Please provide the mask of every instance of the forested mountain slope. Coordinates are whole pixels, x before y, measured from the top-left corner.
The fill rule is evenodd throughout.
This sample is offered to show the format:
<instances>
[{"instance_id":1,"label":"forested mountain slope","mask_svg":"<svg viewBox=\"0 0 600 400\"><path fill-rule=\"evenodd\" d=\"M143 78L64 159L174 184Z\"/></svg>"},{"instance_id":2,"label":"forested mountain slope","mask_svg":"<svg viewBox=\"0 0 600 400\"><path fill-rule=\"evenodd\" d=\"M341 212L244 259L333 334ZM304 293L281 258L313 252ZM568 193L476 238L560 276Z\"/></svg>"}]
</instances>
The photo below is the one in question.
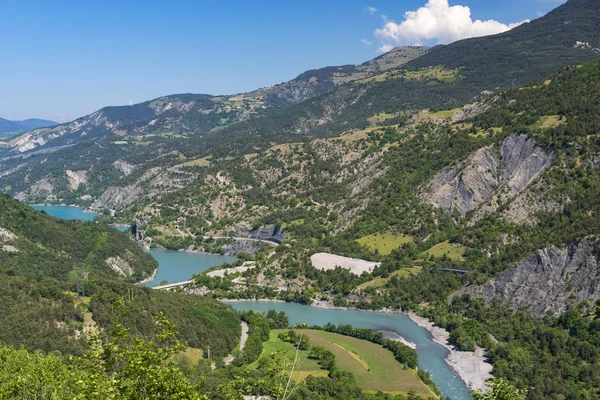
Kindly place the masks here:
<instances>
[{"instance_id":1,"label":"forested mountain slope","mask_svg":"<svg viewBox=\"0 0 600 400\"><path fill-rule=\"evenodd\" d=\"M215 356L226 356L236 344L240 333L239 315L229 307L206 297L156 291L146 287L135 287L123 281L134 282L150 276L157 267L157 262L127 235L109 226L90 222L61 220L32 209L5 195L0 195L0 339L1 343L24 347L29 350L58 351L65 354L83 354L87 348L90 332L107 333L117 317L120 322L134 337L154 340L158 331L154 318L162 313L178 326L177 338L187 346L200 349L210 346ZM76 276L84 272L88 273L83 282L83 291L76 292ZM123 303L118 311L113 306L119 302Z\"/></svg>"},{"instance_id":2,"label":"forested mountain slope","mask_svg":"<svg viewBox=\"0 0 600 400\"><path fill-rule=\"evenodd\" d=\"M107 135L115 136L122 139L159 136L176 137L183 135L198 135L203 136L215 129L259 116L269 115L301 101L320 95L341 84L372 76L399 66L427 52L429 47L398 47L372 60L359 65L349 65L328 67L307 71L290 81L274 86L259 89L251 92L228 96L216 96L201 94L175 94L129 106L106 107L92 114L63 125L33 131L11 140L8 144L8 152L21 153L46 145L46 147L70 145L97 139Z\"/></svg>"},{"instance_id":3,"label":"forested mountain slope","mask_svg":"<svg viewBox=\"0 0 600 400\"><path fill-rule=\"evenodd\" d=\"M28 350L59 351L64 354L82 355L88 348L89 334L94 332L108 334L116 321L129 330L134 337L154 341L159 330L154 319L162 313L177 326L177 339L188 346L205 352L208 345L215 357L225 357L235 346L240 334L239 314L228 306L206 297L159 291L144 287L137 287L124 283L93 279L84 282L85 297L77 298L74 278L64 281L48 278L34 280L25 276L10 276L0 272L0 300L4 306L0 309L0 342L18 347L23 346ZM121 304L119 310L115 310L115 304Z\"/></svg>"},{"instance_id":4,"label":"forested mountain slope","mask_svg":"<svg viewBox=\"0 0 600 400\"><path fill-rule=\"evenodd\" d=\"M208 156L217 159L260 151L276 143L303 140L308 138L338 136L344 132L373 126L403 123L419 110L454 107L489 96L490 92L519 85L548 74L567 64L587 61L598 57L598 1L571 0L545 16L500 35L461 41L445 46L439 46L405 65L397 66L420 54L418 50L404 48L358 67L329 68L307 72L295 80L260 92L261 99L241 96L228 98L199 95L176 95L129 107L108 108L68 125L70 134L48 131L52 141L44 146L79 144L75 146L1 159L0 188L24 200L56 202L59 198L89 206L112 186L127 187L149 181L145 171L161 171ZM13 149L31 149L48 140L24 136L13 141ZM284 108L267 99L284 95L280 93L296 93L293 103L286 100ZM193 178L181 176L174 181L167 180L162 190L172 190L170 186L186 185ZM86 179L74 180L64 170L83 175ZM133 191L129 197L139 197L139 191ZM301 95L310 87L310 96ZM303 89L294 90L300 81ZM313 88L309 82L320 82Z\"/></svg>"},{"instance_id":5,"label":"forested mountain slope","mask_svg":"<svg viewBox=\"0 0 600 400\"><path fill-rule=\"evenodd\" d=\"M48 277L63 280L72 278L75 270L82 272L87 271L94 278L108 278L138 281L150 276L157 267L157 262L124 234L109 226L99 224L60 220L30 208L5 195L0 195L0 272L10 275L26 276L39 279Z\"/></svg>"},{"instance_id":6,"label":"forested mountain slope","mask_svg":"<svg viewBox=\"0 0 600 400\"><path fill-rule=\"evenodd\" d=\"M595 372L600 364L597 279L600 190L598 163L600 155L600 60L568 68L464 108L415 114L406 124L371 128L332 139L276 146L259 157L255 155L228 161L229 168L215 163L204 167L203 189L190 186L157 202L162 218L149 218L149 225L173 226L188 220L187 230L201 232L216 227L226 232L241 228L237 215L255 225L272 223L285 229L288 238L275 255L255 269L221 279L200 277L196 285L209 288L218 296L239 298L272 297L293 301L375 309L387 307L418 310L451 332L451 340L463 350L473 350L477 344L486 348L494 365L494 376L505 378L528 392L529 399L596 398L600 392L600 376ZM311 258L314 253L330 253L382 263L361 276L345 269L321 270ZM210 204L224 214L210 221L210 206L202 216L215 225L201 225L188 218L187 211ZM166 243L203 244L197 237L158 237ZM184 198L183 193L205 193L204 203Z\"/></svg>"}]
</instances>

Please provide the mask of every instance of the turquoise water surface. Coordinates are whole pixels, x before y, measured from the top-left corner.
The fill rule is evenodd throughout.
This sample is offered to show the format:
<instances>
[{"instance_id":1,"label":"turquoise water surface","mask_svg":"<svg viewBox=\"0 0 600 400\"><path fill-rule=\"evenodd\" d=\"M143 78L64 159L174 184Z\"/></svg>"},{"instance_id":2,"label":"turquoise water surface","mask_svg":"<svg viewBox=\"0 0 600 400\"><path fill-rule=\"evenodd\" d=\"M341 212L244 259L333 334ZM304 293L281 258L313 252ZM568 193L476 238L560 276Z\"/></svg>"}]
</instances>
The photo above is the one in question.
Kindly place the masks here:
<instances>
[{"instance_id":1,"label":"turquoise water surface","mask_svg":"<svg viewBox=\"0 0 600 400\"><path fill-rule=\"evenodd\" d=\"M90 212L86 212L83 208L72 206L33 206L34 209L46 212L49 215L59 218L63 219L72 220L93 221L95 216L99 215L98 213Z\"/></svg>"},{"instance_id":2,"label":"turquoise water surface","mask_svg":"<svg viewBox=\"0 0 600 400\"><path fill-rule=\"evenodd\" d=\"M208 254L195 253L183 251L163 250L152 249L148 252L159 262L159 268L153 281L143 283L147 286L159 285L163 281L170 283L180 282L190 280L193 274L197 274L217 265L235 262L238 258L227 256Z\"/></svg>"},{"instance_id":3,"label":"turquoise water surface","mask_svg":"<svg viewBox=\"0 0 600 400\"><path fill-rule=\"evenodd\" d=\"M417 325L405 315L399 314L370 312L364 311L328 310L292 303L261 301L223 301L238 310L252 310L265 312L272 309L285 312L288 316L291 324L305 323L309 325L318 325L322 326L329 322L336 325L343 324L348 324L356 327L377 330L393 330L409 341L416 344L419 357L419 367L431 373L433 379L440 389L443 396L448 396L455 400L466 400L471 398L467 388L463 381L456 375L444 360L448 352L445 348L432 341L429 332Z\"/></svg>"}]
</instances>

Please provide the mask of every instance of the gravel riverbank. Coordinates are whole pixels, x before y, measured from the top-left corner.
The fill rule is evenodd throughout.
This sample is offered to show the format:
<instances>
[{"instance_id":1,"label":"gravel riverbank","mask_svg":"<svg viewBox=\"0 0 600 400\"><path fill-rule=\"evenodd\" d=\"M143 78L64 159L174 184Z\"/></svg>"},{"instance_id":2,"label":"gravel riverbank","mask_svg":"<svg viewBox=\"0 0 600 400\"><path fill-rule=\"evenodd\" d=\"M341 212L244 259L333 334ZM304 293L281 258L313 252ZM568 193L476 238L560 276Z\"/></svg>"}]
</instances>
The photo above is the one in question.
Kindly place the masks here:
<instances>
[{"instance_id":1,"label":"gravel riverbank","mask_svg":"<svg viewBox=\"0 0 600 400\"><path fill-rule=\"evenodd\" d=\"M484 348L478 348L473 352L458 351L449 341L450 333L440 327L434 325L434 323L413 313L404 313L388 309L383 309L371 312L390 313L401 313L406 315L419 326L425 329L431 334L432 340L447 349L449 353L445 360L447 363L465 383L470 390L486 389L486 380L493 379L492 371L493 367L486 359ZM351 307L336 307L331 302L325 301L315 301L310 305L313 307L332 310L341 310L364 311ZM415 345L403 338L402 342L411 347ZM268 299L261 299L261 301L283 302L282 300ZM249 301L247 300L226 300L229 301Z\"/></svg>"},{"instance_id":2,"label":"gravel riverbank","mask_svg":"<svg viewBox=\"0 0 600 400\"><path fill-rule=\"evenodd\" d=\"M466 384L470 390L485 389L486 381L493 378L492 372L493 366L486 360L484 349L478 347L475 352L458 351L449 341L449 333L442 328L434 325L434 323L413 313L406 314L418 325L430 332L433 341L445 347L449 352L446 361L450 366L460 377Z\"/></svg>"}]
</instances>

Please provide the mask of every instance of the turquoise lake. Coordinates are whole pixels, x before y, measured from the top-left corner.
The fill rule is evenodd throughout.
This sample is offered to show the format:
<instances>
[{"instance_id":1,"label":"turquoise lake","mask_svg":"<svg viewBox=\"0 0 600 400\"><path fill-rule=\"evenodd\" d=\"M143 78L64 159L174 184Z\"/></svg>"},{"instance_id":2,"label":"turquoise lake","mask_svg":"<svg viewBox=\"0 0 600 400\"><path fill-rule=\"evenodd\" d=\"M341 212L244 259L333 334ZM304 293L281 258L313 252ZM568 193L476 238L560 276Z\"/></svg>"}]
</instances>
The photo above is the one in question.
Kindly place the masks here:
<instances>
[{"instance_id":1,"label":"turquoise lake","mask_svg":"<svg viewBox=\"0 0 600 400\"><path fill-rule=\"evenodd\" d=\"M326 310L299 304L263 301L247 301L231 302L223 301L236 309L243 310L267 311L273 309L286 312L291 324L306 323L310 325L324 325L329 322L336 324L347 324L357 327L378 330L392 330L396 332L417 345L420 367L430 372L434 380L442 392L442 396L448 396L455 400L465 400L472 399L464 382L457 377L445 361L447 350L431 340L429 333L424 329L418 326L405 315L359 311L333 310ZM150 254L159 262L159 268L153 281L144 284L148 286L158 285L163 280L172 283L191 279L192 275L206 270L210 267L237 260L233 257L168 250L150 250ZM85 212L81 208L68 206L37 206L33 207L59 218L91 221L96 214Z\"/></svg>"},{"instance_id":2,"label":"turquoise lake","mask_svg":"<svg viewBox=\"0 0 600 400\"><path fill-rule=\"evenodd\" d=\"M149 286L159 285L163 280L172 283L190 280L193 274L197 274L217 265L235 262L238 258L227 256L195 253L182 251L164 250L157 250L153 249L148 252L159 262L159 268L153 281L144 283L144 285Z\"/></svg>"},{"instance_id":3,"label":"turquoise lake","mask_svg":"<svg viewBox=\"0 0 600 400\"><path fill-rule=\"evenodd\" d=\"M143 283L147 286L153 286L165 281L172 283L190 280L193 275L204 271L214 266L233 262L237 260L235 257L207 254L168 250L149 250L150 254L158 261L159 267L153 281ZM34 206L35 209L43 211L52 216L63 219L74 219L86 221L93 221L94 217L99 214L88 212L84 212L82 208L70 206ZM129 227L114 227L119 230L124 231Z\"/></svg>"},{"instance_id":4,"label":"turquoise lake","mask_svg":"<svg viewBox=\"0 0 600 400\"><path fill-rule=\"evenodd\" d=\"M404 314L380 313L363 311L327 310L299 304L278 302L260 301L223 301L238 310L252 310L265 312L272 309L285 312L288 316L291 324L305 323L309 325L318 325L322 326L329 322L337 325L342 324L348 324L356 327L377 330L393 330L409 341L416 344L419 357L419 367L431 373L433 379L441 390L443 396L448 396L455 400L461 400L472 399L463 380L459 379L444 360L448 352L445 348L432 341L429 332L417 325Z\"/></svg>"},{"instance_id":5,"label":"turquoise lake","mask_svg":"<svg viewBox=\"0 0 600 400\"><path fill-rule=\"evenodd\" d=\"M49 215L59 218L63 219L72 220L93 221L95 216L100 215L93 212L86 212L83 208L72 206L33 206L34 209L46 212Z\"/></svg>"}]
</instances>

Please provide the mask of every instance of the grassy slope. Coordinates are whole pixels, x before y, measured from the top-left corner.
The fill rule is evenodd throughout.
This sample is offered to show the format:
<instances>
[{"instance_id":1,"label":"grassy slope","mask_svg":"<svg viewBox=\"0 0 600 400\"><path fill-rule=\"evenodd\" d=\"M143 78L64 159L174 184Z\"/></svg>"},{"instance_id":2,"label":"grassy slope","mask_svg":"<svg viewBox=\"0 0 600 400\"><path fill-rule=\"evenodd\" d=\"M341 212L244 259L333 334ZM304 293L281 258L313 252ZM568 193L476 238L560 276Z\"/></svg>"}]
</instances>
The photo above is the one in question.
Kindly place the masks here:
<instances>
[{"instance_id":1,"label":"grassy slope","mask_svg":"<svg viewBox=\"0 0 600 400\"><path fill-rule=\"evenodd\" d=\"M462 260L466 247L458 244L452 244L447 241L445 241L434 246L425 252L423 253L428 256L432 256L438 258L442 257L445 255L452 260Z\"/></svg>"},{"instance_id":2,"label":"grassy slope","mask_svg":"<svg viewBox=\"0 0 600 400\"><path fill-rule=\"evenodd\" d=\"M379 390L397 394L412 391L423 397L434 396L429 388L418 379L414 370L405 370L395 359L392 353L380 346L370 342L329 332L312 330L296 330L296 332L304 334L309 337L311 345L319 345L332 352L336 358L336 365L341 368L354 374L359 385L366 391L375 391ZM299 351L300 362L296 369L300 371L297 376L304 377L308 375L323 375L324 371L319 366L315 360L308 359L308 351ZM278 334L288 330L273 330L269 341L264 344L264 355L282 350L293 356L295 351L292 344L284 342L277 338Z\"/></svg>"},{"instance_id":3,"label":"grassy slope","mask_svg":"<svg viewBox=\"0 0 600 400\"><path fill-rule=\"evenodd\" d=\"M400 235L396 235L389 233L385 233L383 234L375 234L363 237L357 240L359 244L367 246L372 252L376 250L382 255L386 255L390 254L393 250L398 248L407 243L411 243L413 241L412 237L408 236Z\"/></svg>"},{"instance_id":4,"label":"grassy slope","mask_svg":"<svg viewBox=\"0 0 600 400\"><path fill-rule=\"evenodd\" d=\"M419 274L422 270L422 268L417 266L410 268L402 268L396 271L392 272L388 278L377 277L370 281L364 283L358 286L359 289L364 289L368 287L383 287L392 277L396 277L399 279L404 279L409 277L413 275Z\"/></svg>"}]
</instances>

